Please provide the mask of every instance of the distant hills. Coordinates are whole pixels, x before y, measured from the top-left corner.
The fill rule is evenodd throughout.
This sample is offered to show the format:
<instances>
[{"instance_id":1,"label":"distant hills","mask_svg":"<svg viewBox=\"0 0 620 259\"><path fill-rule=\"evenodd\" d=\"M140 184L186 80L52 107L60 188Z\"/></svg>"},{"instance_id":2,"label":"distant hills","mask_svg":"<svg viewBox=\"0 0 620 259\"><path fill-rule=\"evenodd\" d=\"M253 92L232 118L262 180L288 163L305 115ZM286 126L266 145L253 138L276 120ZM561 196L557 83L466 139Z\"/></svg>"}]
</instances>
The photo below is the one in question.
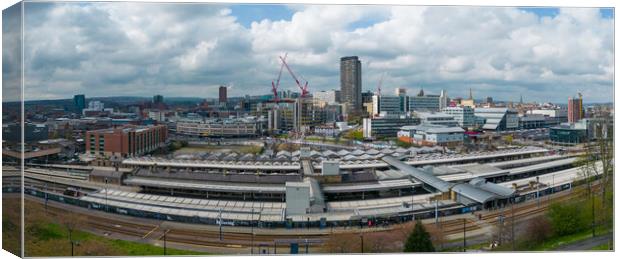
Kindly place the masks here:
<instances>
[{"instance_id":1,"label":"distant hills","mask_svg":"<svg viewBox=\"0 0 620 259\"><path fill-rule=\"evenodd\" d=\"M112 102L122 104L148 102L152 101L152 97L126 96L95 97L89 98L87 95L87 101L98 100L104 102ZM164 97L164 102L169 103L174 103L185 102L183 103L192 102L200 102L204 100L204 98L190 97ZM30 100L23 102L26 104L30 104L34 105L39 104L65 104L68 102L73 102L73 98L69 99L63 99L41 100Z\"/></svg>"},{"instance_id":2,"label":"distant hills","mask_svg":"<svg viewBox=\"0 0 620 259\"><path fill-rule=\"evenodd\" d=\"M112 102L120 104L128 104L135 103L148 102L152 101L152 97L128 96L93 97L91 98L87 97L88 101L94 100L98 100L104 102ZM201 102L206 99L209 100L215 100L218 98L209 98L187 97L168 97L164 96L164 103L197 103ZM25 101L25 104L67 104L67 102L72 103L74 99L61 99L39 100L31 100ZM604 105L608 106L613 105L613 102L584 102L584 106ZM553 103L562 107L566 107L568 105L565 103ZM495 100L494 102L499 103L507 103L508 101ZM18 102L2 102L7 104L16 103L20 103ZM229 99L240 98L244 98L242 97L229 97ZM475 100L478 102L484 102L484 100Z\"/></svg>"}]
</instances>

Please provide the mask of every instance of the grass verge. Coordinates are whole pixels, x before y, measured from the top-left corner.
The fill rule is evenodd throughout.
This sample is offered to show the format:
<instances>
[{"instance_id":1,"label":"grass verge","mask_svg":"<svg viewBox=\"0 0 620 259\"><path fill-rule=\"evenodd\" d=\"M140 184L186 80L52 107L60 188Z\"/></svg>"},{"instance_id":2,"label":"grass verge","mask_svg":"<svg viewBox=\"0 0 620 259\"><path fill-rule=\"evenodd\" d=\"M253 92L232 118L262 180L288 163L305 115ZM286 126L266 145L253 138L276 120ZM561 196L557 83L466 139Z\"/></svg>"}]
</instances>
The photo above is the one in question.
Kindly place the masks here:
<instances>
[{"instance_id":1,"label":"grass verge","mask_svg":"<svg viewBox=\"0 0 620 259\"><path fill-rule=\"evenodd\" d=\"M531 250L538 251L547 251L554 250L562 246L582 241L587 239L592 238L592 234L591 229L569 235L559 237L555 237L543 242L540 244L532 248ZM610 229L600 228L596 228L596 235L604 235L610 233L611 231Z\"/></svg>"},{"instance_id":2,"label":"grass verge","mask_svg":"<svg viewBox=\"0 0 620 259\"><path fill-rule=\"evenodd\" d=\"M593 251L607 251L612 250L609 244L610 243L604 243L606 244L602 244L591 248L590 250Z\"/></svg>"},{"instance_id":3,"label":"grass verge","mask_svg":"<svg viewBox=\"0 0 620 259\"><path fill-rule=\"evenodd\" d=\"M25 257L71 256L71 245L68 228L58 216L46 212L42 204L25 199L24 238ZM108 238L87 232L78 227L71 232L74 243L73 251L75 256L150 256L163 255L163 247L149 244ZM3 199L3 227L9 230L19 228L19 211L11 207L19 208L19 198ZM208 253L166 248L167 255L207 255ZM6 241L17 239L7 233L3 232L3 247L18 249L19 243L13 244ZM67 212L61 218L73 218L74 213Z\"/></svg>"}]
</instances>

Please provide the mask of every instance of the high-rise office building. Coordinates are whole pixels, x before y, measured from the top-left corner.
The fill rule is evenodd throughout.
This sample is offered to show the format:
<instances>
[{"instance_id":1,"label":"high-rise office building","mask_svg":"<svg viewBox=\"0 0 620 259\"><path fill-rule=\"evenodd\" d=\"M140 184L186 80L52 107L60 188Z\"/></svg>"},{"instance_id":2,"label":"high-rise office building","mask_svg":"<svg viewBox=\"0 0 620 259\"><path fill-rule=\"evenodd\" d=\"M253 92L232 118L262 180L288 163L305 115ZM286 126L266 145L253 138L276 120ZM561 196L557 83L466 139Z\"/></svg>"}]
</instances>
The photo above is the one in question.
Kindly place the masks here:
<instances>
[{"instance_id":1,"label":"high-rise office building","mask_svg":"<svg viewBox=\"0 0 620 259\"><path fill-rule=\"evenodd\" d=\"M439 106L440 110L444 109L444 108L448 107L448 100L447 91L443 90L441 90L440 95L440 102Z\"/></svg>"},{"instance_id":2,"label":"high-rise office building","mask_svg":"<svg viewBox=\"0 0 620 259\"><path fill-rule=\"evenodd\" d=\"M473 108L465 106L460 107L446 107L442 109L443 113L450 115L456 120L460 127L468 129L469 128L474 128L476 121L475 113Z\"/></svg>"},{"instance_id":3,"label":"high-rise office building","mask_svg":"<svg viewBox=\"0 0 620 259\"><path fill-rule=\"evenodd\" d=\"M220 86L219 89L219 103L226 103L227 101L227 87L225 86Z\"/></svg>"},{"instance_id":4,"label":"high-rise office building","mask_svg":"<svg viewBox=\"0 0 620 259\"><path fill-rule=\"evenodd\" d=\"M163 104L164 102L164 97L161 95L157 95L153 96L153 103L156 104Z\"/></svg>"},{"instance_id":5,"label":"high-rise office building","mask_svg":"<svg viewBox=\"0 0 620 259\"><path fill-rule=\"evenodd\" d=\"M425 94L422 89L416 96L407 96L407 112L420 111L439 111L441 108L441 95Z\"/></svg>"},{"instance_id":6,"label":"high-rise office building","mask_svg":"<svg viewBox=\"0 0 620 259\"><path fill-rule=\"evenodd\" d=\"M373 100L373 96L376 94L371 91L366 91L361 94L362 102L363 103L372 102ZM342 103L342 100L341 101Z\"/></svg>"},{"instance_id":7,"label":"high-rise office building","mask_svg":"<svg viewBox=\"0 0 620 259\"><path fill-rule=\"evenodd\" d=\"M362 100L361 93L362 83L362 79L361 62L357 56L351 56L347 57L342 57L340 61L340 70L341 92L341 102L347 104L347 113L360 113L362 108Z\"/></svg>"},{"instance_id":8,"label":"high-rise office building","mask_svg":"<svg viewBox=\"0 0 620 259\"><path fill-rule=\"evenodd\" d=\"M406 96L387 96L381 95L383 96L373 95L373 101L372 105L373 107L373 111L372 115L403 115L406 111Z\"/></svg>"},{"instance_id":9,"label":"high-rise office building","mask_svg":"<svg viewBox=\"0 0 620 259\"><path fill-rule=\"evenodd\" d=\"M569 123L573 123L577 122L581 119L584 118L583 106L583 102L581 93L578 93L579 98L575 98L573 97L568 99L568 121Z\"/></svg>"},{"instance_id":10,"label":"high-rise office building","mask_svg":"<svg viewBox=\"0 0 620 259\"><path fill-rule=\"evenodd\" d=\"M81 113L84 108L86 108L85 96L84 94L80 94L78 95L74 95L73 99L73 103L75 110L76 113Z\"/></svg>"}]
</instances>

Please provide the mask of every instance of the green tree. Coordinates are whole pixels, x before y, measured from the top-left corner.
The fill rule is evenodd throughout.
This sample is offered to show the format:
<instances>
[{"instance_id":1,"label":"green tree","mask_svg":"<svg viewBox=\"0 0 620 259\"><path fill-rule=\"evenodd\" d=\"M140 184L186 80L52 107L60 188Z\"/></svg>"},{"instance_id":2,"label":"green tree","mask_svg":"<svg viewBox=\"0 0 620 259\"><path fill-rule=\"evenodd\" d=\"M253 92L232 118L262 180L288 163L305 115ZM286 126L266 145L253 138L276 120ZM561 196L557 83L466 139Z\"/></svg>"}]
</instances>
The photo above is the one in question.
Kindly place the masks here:
<instances>
[{"instance_id":1,"label":"green tree","mask_svg":"<svg viewBox=\"0 0 620 259\"><path fill-rule=\"evenodd\" d=\"M363 140L363 132L360 130L349 130L345 135L346 138L353 140L359 140L359 141Z\"/></svg>"},{"instance_id":2,"label":"green tree","mask_svg":"<svg viewBox=\"0 0 620 259\"><path fill-rule=\"evenodd\" d=\"M405 245L404 252L434 252L435 250L431 240L430 234L426 230L420 220L417 220L413 230L407 239Z\"/></svg>"},{"instance_id":3,"label":"green tree","mask_svg":"<svg viewBox=\"0 0 620 259\"><path fill-rule=\"evenodd\" d=\"M571 202L569 203L556 203L551 205L549 211L547 212L555 235L560 236L568 235L582 231L589 227L588 223L589 219L588 215L589 211L582 203Z\"/></svg>"}]
</instances>

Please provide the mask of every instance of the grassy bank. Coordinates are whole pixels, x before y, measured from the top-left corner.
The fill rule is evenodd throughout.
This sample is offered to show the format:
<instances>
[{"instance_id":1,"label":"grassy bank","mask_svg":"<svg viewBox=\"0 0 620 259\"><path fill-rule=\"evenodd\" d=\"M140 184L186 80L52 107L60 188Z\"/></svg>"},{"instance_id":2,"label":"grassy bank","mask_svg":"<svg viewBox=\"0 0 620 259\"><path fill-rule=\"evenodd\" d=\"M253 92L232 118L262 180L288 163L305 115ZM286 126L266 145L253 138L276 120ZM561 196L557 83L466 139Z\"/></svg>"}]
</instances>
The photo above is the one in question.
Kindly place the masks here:
<instances>
[{"instance_id":1,"label":"grassy bank","mask_svg":"<svg viewBox=\"0 0 620 259\"><path fill-rule=\"evenodd\" d=\"M25 256L33 257L36 256L71 256L71 243L69 237L69 229L58 216L47 213L41 204L26 200L25 203ZM83 230L78 226L71 233L72 238L75 242L74 249L74 256L148 256L163 255L163 247L148 244L108 238L90 233ZM5 215L3 215L3 228L9 227L10 230L15 226L19 226L19 214L11 215L19 212L14 210L6 210L6 203L3 204ZM168 248L166 251L168 255L205 255L205 253ZM15 242L7 243L7 235L3 231L3 247L8 244L8 248L19 245L19 243L13 244ZM70 218L76 214L67 213L61 218ZM19 206L19 202L8 202L13 206ZM4 203L8 199L3 199Z\"/></svg>"},{"instance_id":2,"label":"grassy bank","mask_svg":"<svg viewBox=\"0 0 620 259\"><path fill-rule=\"evenodd\" d=\"M587 230L581 232L569 235L551 238L543 242L536 246L532 247L532 250L537 251L548 251L555 250L561 246L576 243L593 237L591 229ZM606 229L601 227L596 229L596 236L607 234L611 232L611 229Z\"/></svg>"},{"instance_id":3,"label":"grassy bank","mask_svg":"<svg viewBox=\"0 0 620 259\"><path fill-rule=\"evenodd\" d=\"M606 244L602 244L591 248L590 250L593 251L607 251L612 250L612 249L609 244L610 243L604 243Z\"/></svg>"}]
</instances>

